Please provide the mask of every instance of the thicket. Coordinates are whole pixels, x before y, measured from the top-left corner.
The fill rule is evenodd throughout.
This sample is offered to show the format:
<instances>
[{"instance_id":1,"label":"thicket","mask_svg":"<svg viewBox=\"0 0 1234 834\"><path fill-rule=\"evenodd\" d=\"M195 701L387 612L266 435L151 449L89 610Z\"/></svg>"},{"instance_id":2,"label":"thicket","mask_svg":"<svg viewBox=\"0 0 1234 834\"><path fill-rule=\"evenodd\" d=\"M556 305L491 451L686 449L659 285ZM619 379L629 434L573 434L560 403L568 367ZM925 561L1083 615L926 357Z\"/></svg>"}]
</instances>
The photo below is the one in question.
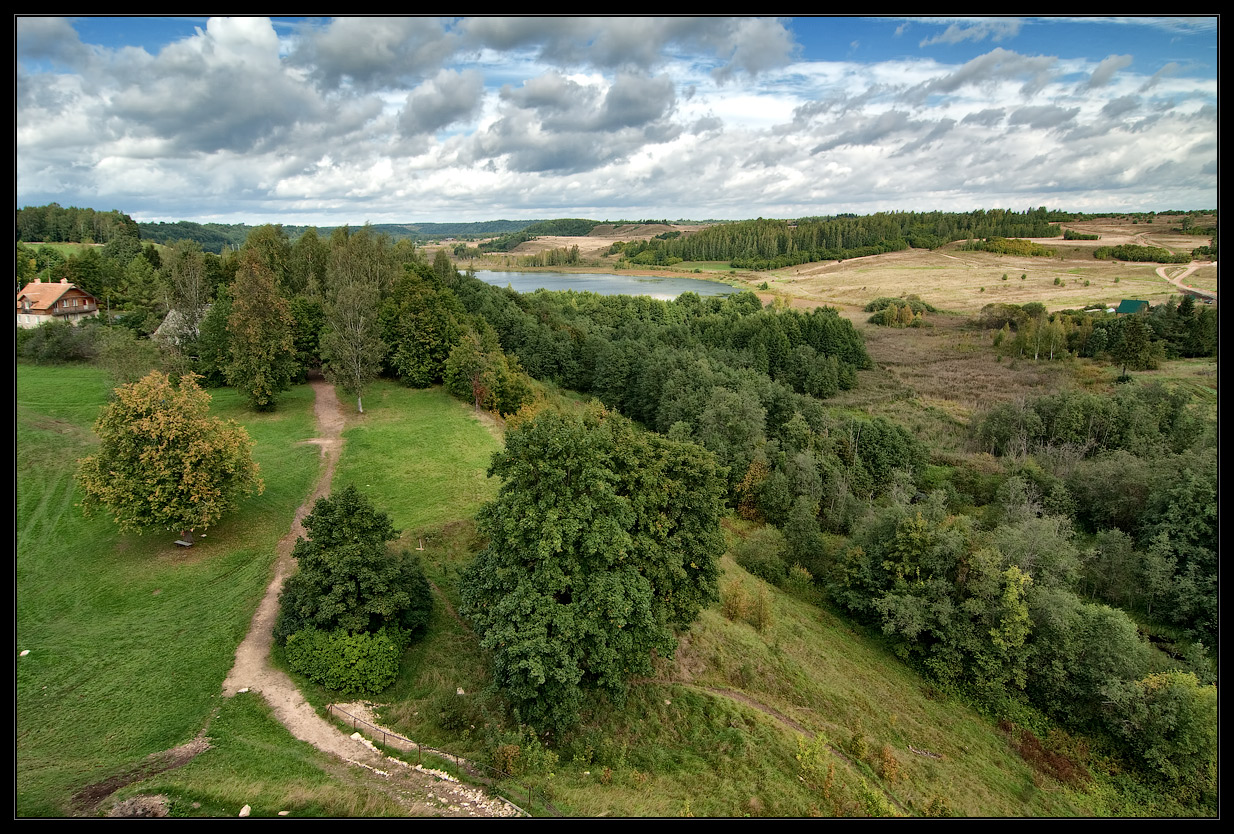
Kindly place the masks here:
<instances>
[{"instance_id":1,"label":"thicket","mask_svg":"<svg viewBox=\"0 0 1234 834\"><path fill-rule=\"evenodd\" d=\"M1000 237L991 237L981 240L971 240L959 247L963 251L981 251L1022 256L1036 256L1047 257L1057 255L1057 250L1044 246L1033 241L1021 239L1011 239Z\"/></svg>"},{"instance_id":2,"label":"thicket","mask_svg":"<svg viewBox=\"0 0 1234 834\"><path fill-rule=\"evenodd\" d=\"M525 256L520 256L517 260L518 265L524 267L545 267L577 265L580 261L578 245L570 247L560 247L535 253Z\"/></svg>"},{"instance_id":3,"label":"thicket","mask_svg":"<svg viewBox=\"0 0 1234 834\"><path fill-rule=\"evenodd\" d=\"M285 583L279 598L279 614L274 627L274 639L285 647L285 657L290 668L331 689L349 693L377 694L396 678L401 654L414 633L427 624L433 605L431 590L417 558L407 550L391 550L386 543L398 538L388 516L375 508L368 498L351 486L337 494L319 499L303 524L310 538L299 537L292 552L299 569Z\"/></svg>"},{"instance_id":4,"label":"thicket","mask_svg":"<svg viewBox=\"0 0 1234 834\"><path fill-rule=\"evenodd\" d=\"M1129 244L1098 247L1092 252L1095 259L1135 262L1170 263L1189 263L1191 259L1190 254L1171 254L1168 250L1158 247Z\"/></svg>"},{"instance_id":5,"label":"thicket","mask_svg":"<svg viewBox=\"0 0 1234 834\"><path fill-rule=\"evenodd\" d=\"M885 309L892 305L901 306L908 306L913 314L927 312L936 313L940 310L913 293L900 298L880 297L869 302L864 308L864 312L877 312Z\"/></svg>"},{"instance_id":6,"label":"thicket","mask_svg":"<svg viewBox=\"0 0 1234 834\"><path fill-rule=\"evenodd\" d=\"M1122 386L1112 397L1082 392L1067 392L994 408L974 422L974 436L981 449L1003 456L1029 456L1048 463L1057 474L1038 473L1034 501L1047 500L1066 511L1081 530L1097 537L1080 573L1083 588L1101 600L1176 626L1211 648L1217 637L1217 463L1212 445L1215 432L1194 410L1186 393L1156 384Z\"/></svg>"},{"instance_id":7,"label":"thicket","mask_svg":"<svg viewBox=\"0 0 1234 834\"><path fill-rule=\"evenodd\" d=\"M1094 234L1087 234L1076 231L1072 229L1065 229L1063 235L1064 240L1096 240L1100 239L1100 235Z\"/></svg>"}]
</instances>

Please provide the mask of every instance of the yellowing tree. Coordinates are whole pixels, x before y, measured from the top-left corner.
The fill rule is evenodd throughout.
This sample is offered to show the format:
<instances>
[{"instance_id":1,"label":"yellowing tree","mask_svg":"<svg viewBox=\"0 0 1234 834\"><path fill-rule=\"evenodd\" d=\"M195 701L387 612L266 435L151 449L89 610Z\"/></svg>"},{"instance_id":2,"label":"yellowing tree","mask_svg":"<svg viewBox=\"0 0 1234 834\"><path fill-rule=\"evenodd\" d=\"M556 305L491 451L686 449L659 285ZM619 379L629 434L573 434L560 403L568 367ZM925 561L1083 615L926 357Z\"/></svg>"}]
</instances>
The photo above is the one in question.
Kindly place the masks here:
<instances>
[{"instance_id":1,"label":"yellowing tree","mask_svg":"<svg viewBox=\"0 0 1234 834\"><path fill-rule=\"evenodd\" d=\"M82 506L87 513L104 506L122 529L140 532L149 527L180 531L206 529L253 491L261 493L265 488L251 454L252 442L244 428L232 421L225 421L208 416L210 397L189 373L175 386L165 374L155 371L136 382L116 389L114 401L103 408L94 428L102 443L97 453L79 461L78 483L84 494Z\"/></svg>"}]
</instances>

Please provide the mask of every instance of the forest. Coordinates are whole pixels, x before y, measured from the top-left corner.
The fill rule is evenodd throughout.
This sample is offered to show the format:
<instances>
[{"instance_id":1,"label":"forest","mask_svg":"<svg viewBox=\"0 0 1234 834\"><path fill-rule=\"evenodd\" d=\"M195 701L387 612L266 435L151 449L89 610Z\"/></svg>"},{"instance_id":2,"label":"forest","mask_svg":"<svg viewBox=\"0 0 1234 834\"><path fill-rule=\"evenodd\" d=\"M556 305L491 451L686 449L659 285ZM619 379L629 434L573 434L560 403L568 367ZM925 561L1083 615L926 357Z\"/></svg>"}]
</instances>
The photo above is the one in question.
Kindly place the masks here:
<instances>
[{"instance_id":1,"label":"forest","mask_svg":"<svg viewBox=\"0 0 1234 834\"><path fill-rule=\"evenodd\" d=\"M54 325L17 333L17 357L33 362L95 361L126 382L156 366L242 391L255 411L276 410L281 394L318 367L362 408L365 392L379 376L416 389L439 384L475 409L511 419L506 452L493 463L509 489L480 516L491 545L475 558L464 613L499 660L498 678L521 716L565 740L591 702L575 689L500 670L512 615L485 606L515 592L508 555L536 545L508 522L532 457L563 443L611 471L598 479L629 505L630 552L667 553L674 545L655 533L660 504L639 504L648 485L620 463L625 455L656 462L664 482L709 498L695 515L673 521L697 533L687 552L718 559L715 534L696 531L724 514L757 530L733 552L741 567L777 587L804 580L820 594L821 605L872 631L934 687L962 694L994 718L1082 734L1131 770L1168 813L1209 814L1217 803L1218 545L1217 421L1183 390L1129 375L1175 357L1216 356L1216 312L1185 297L1131 317L1076 310L1047 313L1041 305L989 305L974 325L995 335L992 349L1023 362L1087 361L1122 367L1121 383L1108 390L1076 389L987 407L970 420L964 454L945 453L895 420L829 404L873 366L860 329L833 308L765 304L752 292L703 299L689 292L672 301L570 292L514 293L459 271L443 249L431 260L416 245L364 228L296 233L275 224L252 228L241 245L214 253L197 241L155 245L122 214L46 208L18 212L17 281L65 278L107 302L107 316L78 328ZM980 238L1058 236L1056 212L916 213L733 223L621 246L631 263L721 259L752 270ZM678 576L638 592L647 630L628 635L644 660L718 597L714 577L686 584ZM573 684L621 699L631 677L651 671L644 663L618 667L598 648L567 661L584 669ZM579 234L589 221L561 220L514 233ZM69 255L29 243L75 239L106 244ZM910 319L934 308L883 298L875 314L904 303ZM609 558L599 543L578 542L583 561ZM674 550L664 560L663 577L675 576L683 557ZM581 416L571 416L570 397L593 402ZM154 337L161 324L175 320L177 332ZM557 598L602 591L578 586Z\"/></svg>"}]
</instances>

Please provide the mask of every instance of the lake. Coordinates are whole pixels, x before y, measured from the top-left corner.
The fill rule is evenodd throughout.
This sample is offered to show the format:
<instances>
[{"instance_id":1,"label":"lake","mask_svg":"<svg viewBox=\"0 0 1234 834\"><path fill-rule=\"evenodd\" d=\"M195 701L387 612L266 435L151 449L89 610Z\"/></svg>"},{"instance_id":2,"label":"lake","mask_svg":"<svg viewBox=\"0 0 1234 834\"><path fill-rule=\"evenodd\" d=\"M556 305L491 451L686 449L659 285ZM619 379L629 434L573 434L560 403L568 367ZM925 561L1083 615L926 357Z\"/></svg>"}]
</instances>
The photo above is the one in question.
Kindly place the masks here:
<instances>
[{"instance_id":1,"label":"lake","mask_svg":"<svg viewBox=\"0 0 1234 834\"><path fill-rule=\"evenodd\" d=\"M727 295L737 293L735 288L719 282L683 277L650 277L616 274L491 271L476 271L475 276L490 284L502 287L509 286L519 293L532 292L541 288L554 291L572 290L607 295L643 295L662 300L671 300L686 292L693 292L701 296Z\"/></svg>"}]
</instances>

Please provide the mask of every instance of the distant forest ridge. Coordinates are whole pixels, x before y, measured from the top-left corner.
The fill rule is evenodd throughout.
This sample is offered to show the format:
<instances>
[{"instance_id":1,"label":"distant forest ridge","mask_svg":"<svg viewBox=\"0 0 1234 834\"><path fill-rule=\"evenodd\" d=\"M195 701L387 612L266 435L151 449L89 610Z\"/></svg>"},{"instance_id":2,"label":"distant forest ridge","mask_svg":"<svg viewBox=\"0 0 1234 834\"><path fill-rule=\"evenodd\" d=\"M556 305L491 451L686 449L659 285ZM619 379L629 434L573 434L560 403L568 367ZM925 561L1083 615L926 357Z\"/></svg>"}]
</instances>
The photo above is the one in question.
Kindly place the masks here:
<instances>
[{"instance_id":1,"label":"distant forest ridge","mask_svg":"<svg viewBox=\"0 0 1234 834\"><path fill-rule=\"evenodd\" d=\"M620 251L629 260L653 266L685 260L729 260L737 268L767 269L814 261L842 259L910 248L936 248L956 240L992 237L1056 237L1062 234L1057 223L1113 216L1048 210L1043 207L1020 212L998 209L963 212L881 212L869 215L842 214L785 220L697 221L711 224L697 232L623 244ZM137 236L143 241L166 244L181 240L195 241L206 251L220 254L225 247L240 248L255 227L247 224L198 223L190 221L139 223L118 210L102 211L54 204L21 208L16 211L17 241L106 243L117 237ZM538 236L586 236L597 226L616 223L669 224L668 220L602 221L574 218L546 220L497 220L480 222L373 224L368 228L393 240L410 239L420 243L428 240L493 238L479 248L483 251L508 251ZM283 230L293 242L312 227L325 236L339 227L283 225ZM1151 220L1158 212L1117 215ZM1159 212L1171 215L1216 214L1208 211Z\"/></svg>"}]
</instances>

